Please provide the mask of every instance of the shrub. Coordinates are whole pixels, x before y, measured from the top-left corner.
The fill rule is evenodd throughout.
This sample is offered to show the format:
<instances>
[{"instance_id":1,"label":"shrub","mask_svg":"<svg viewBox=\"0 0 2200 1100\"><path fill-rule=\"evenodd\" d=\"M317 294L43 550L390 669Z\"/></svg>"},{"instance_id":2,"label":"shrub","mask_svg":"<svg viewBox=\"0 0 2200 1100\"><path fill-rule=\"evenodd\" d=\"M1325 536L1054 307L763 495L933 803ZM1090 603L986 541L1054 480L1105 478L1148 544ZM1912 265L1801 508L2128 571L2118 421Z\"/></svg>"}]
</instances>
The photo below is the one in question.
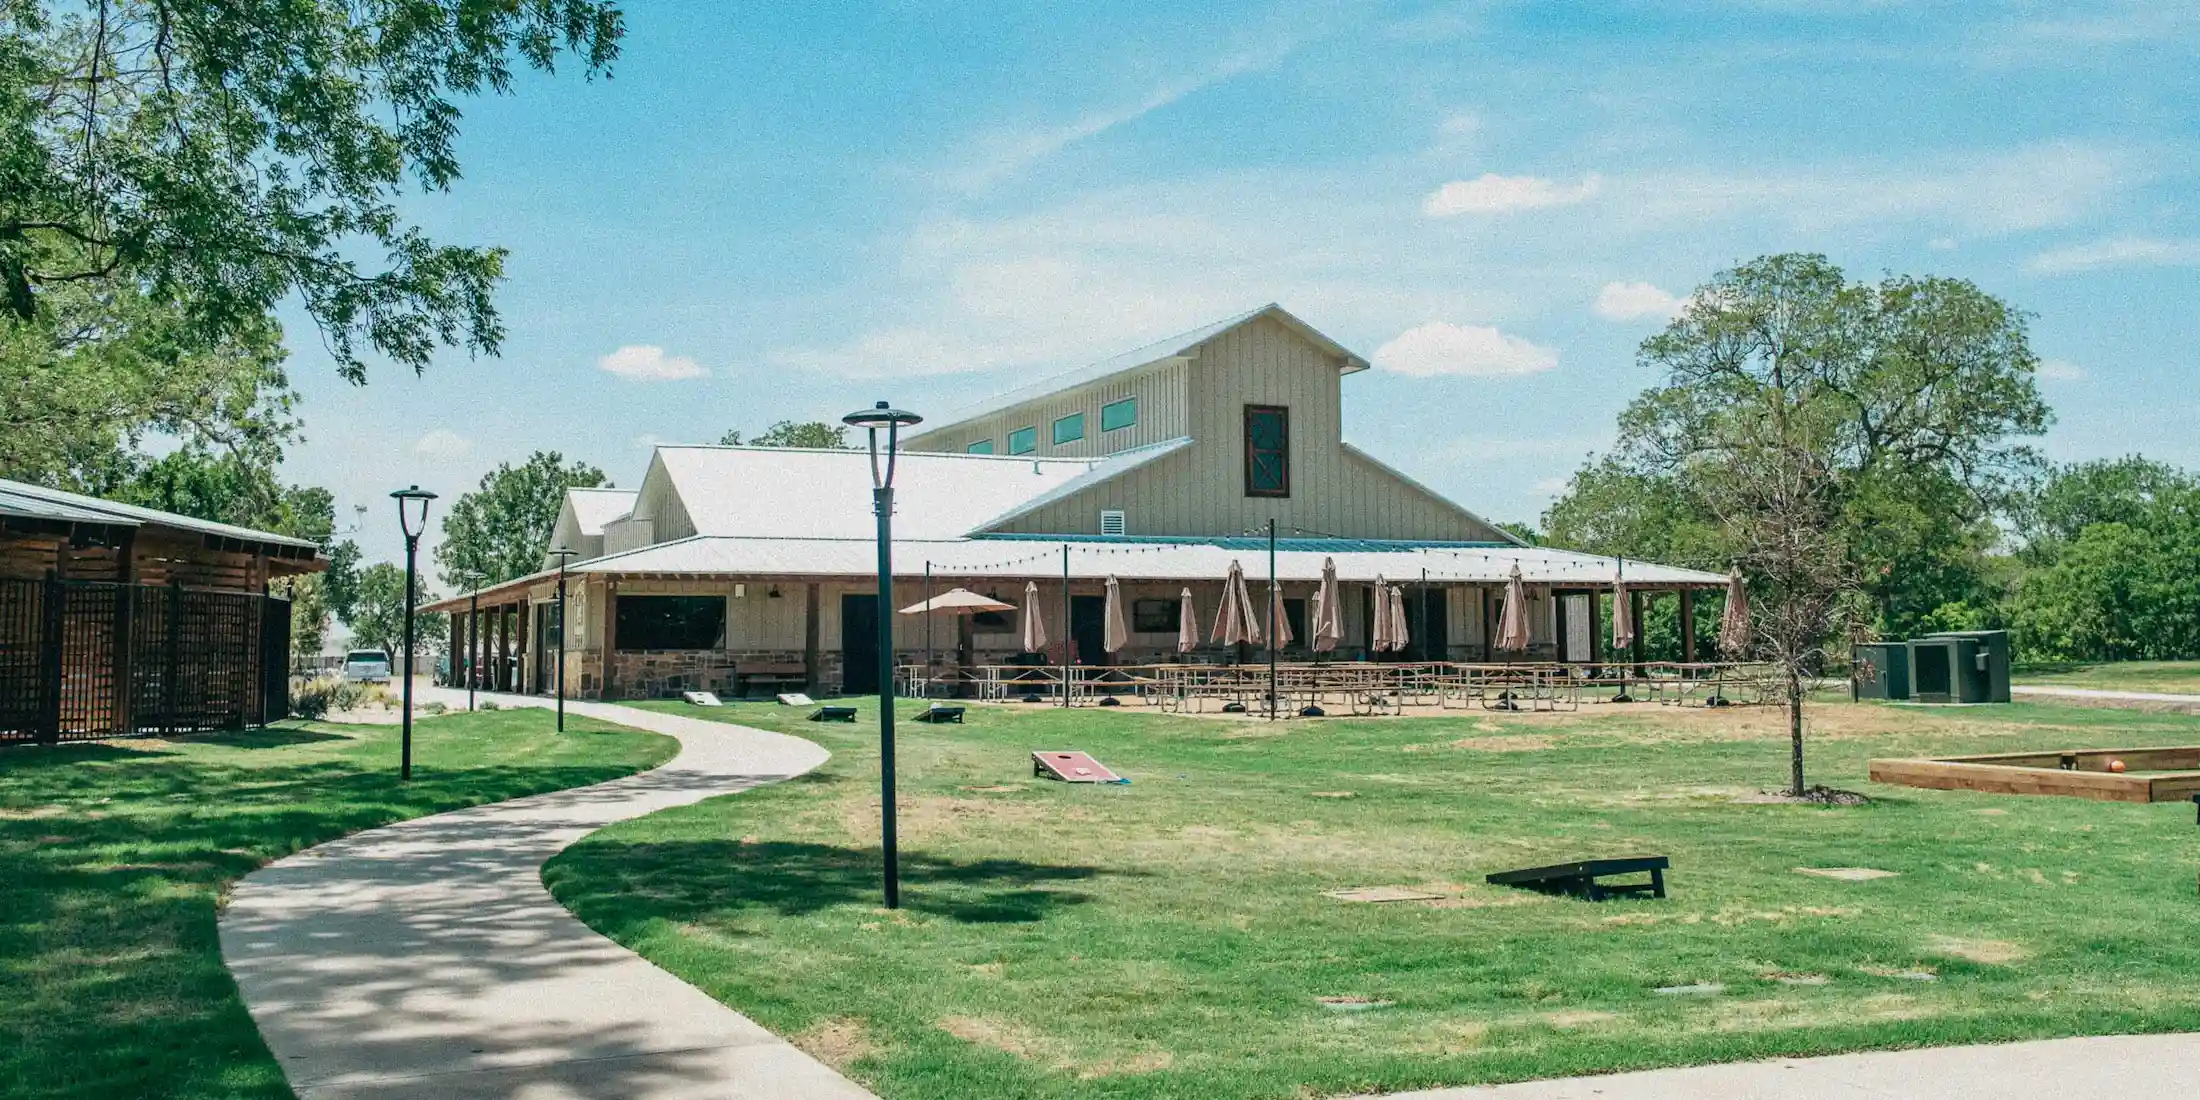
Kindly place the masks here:
<instances>
[{"instance_id":1,"label":"shrub","mask_svg":"<svg viewBox=\"0 0 2200 1100\"><path fill-rule=\"evenodd\" d=\"M492 700L484 700L479 703L479 709L486 711L494 711L502 709L498 703Z\"/></svg>"},{"instance_id":2,"label":"shrub","mask_svg":"<svg viewBox=\"0 0 2200 1100\"><path fill-rule=\"evenodd\" d=\"M323 719L329 712L355 710L385 693L366 685L350 682L338 677L319 677L294 686L292 690L291 711L295 716L311 720Z\"/></svg>"}]
</instances>

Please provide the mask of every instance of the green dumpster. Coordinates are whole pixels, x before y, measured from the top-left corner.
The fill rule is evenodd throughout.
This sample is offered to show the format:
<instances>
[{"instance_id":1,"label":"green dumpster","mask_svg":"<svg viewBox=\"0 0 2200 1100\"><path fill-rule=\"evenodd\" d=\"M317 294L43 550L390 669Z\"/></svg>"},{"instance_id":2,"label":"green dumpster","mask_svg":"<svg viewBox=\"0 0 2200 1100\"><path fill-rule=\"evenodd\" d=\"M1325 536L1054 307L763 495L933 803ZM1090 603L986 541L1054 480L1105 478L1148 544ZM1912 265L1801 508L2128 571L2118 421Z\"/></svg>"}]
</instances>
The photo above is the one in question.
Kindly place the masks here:
<instances>
[{"instance_id":1,"label":"green dumpster","mask_svg":"<svg viewBox=\"0 0 2200 1100\"><path fill-rule=\"evenodd\" d=\"M1977 650L1965 675L1973 681L1958 701L2011 703L2011 649L2008 632L2004 630L1981 631L1945 632L1927 636L1933 638L1969 639L1977 644Z\"/></svg>"},{"instance_id":2,"label":"green dumpster","mask_svg":"<svg viewBox=\"0 0 2200 1100\"><path fill-rule=\"evenodd\" d=\"M1911 696L1907 644L1899 642L1858 644L1852 648L1852 700L1908 700Z\"/></svg>"}]
</instances>

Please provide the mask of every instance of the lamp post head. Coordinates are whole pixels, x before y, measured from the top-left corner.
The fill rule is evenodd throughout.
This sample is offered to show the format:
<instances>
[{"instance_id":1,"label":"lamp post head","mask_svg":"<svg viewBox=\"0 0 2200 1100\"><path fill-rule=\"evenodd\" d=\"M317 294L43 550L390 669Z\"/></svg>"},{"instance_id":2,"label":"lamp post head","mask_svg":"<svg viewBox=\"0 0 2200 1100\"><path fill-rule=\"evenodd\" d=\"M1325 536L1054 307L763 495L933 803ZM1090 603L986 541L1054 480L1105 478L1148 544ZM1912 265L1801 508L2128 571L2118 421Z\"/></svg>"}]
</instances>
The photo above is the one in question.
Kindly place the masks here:
<instances>
[{"instance_id":1,"label":"lamp post head","mask_svg":"<svg viewBox=\"0 0 2200 1100\"><path fill-rule=\"evenodd\" d=\"M883 489L892 487L899 428L921 424L922 417L912 412L893 408L887 401L877 401L874 407L850 413L842 418L846 425L865 429L867 433L874 477L874 488ZM882 470L880 463L879 431L882 427L887 431L886 462Z\"/></svg>"},{"instance_id":2,"label":"lamp post head","mask_svg":"<svg viewBox=\"0 0 2200 1100\"><path fill-rule=\"evenodd\" d=\"M579 551L566 547L561 546L552 548L547 551L548 555L557 559L559 568L563 569L569 559L578 555Z\"/></svg>"},{"instance_id":3,"label":"lamp post head","mask_svg":"<svg viewBox=\"0 0 2200 1100\"><path fill-rule=\"evenodd\" d=\"M437 494L414 485L389 494L397 502L401 528L407 540L416 540L424 533L430 500L437 499Z\"/></svg>"}]
</instances>

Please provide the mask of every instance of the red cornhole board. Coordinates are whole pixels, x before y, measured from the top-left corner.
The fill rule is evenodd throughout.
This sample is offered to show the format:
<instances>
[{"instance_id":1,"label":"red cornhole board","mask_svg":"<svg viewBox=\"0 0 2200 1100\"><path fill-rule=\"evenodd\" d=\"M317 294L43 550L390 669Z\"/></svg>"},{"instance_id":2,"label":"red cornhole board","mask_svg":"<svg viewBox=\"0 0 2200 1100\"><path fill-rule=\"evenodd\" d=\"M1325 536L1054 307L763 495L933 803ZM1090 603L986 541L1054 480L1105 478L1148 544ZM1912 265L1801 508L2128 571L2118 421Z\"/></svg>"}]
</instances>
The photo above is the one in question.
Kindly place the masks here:
<instances>
[{"instance_id":1,"label":"red cornhole board","mask_svg":"<svg viewBox=\"0 0 2200 1100\"><path fill-rule=\"evenodd\" d=\"M1045 777L1073 783L1111 783L1120 780L1117 775L1086 753L1074 751L1033 751L1034 777Z\"/></svg>"}]
</instances>

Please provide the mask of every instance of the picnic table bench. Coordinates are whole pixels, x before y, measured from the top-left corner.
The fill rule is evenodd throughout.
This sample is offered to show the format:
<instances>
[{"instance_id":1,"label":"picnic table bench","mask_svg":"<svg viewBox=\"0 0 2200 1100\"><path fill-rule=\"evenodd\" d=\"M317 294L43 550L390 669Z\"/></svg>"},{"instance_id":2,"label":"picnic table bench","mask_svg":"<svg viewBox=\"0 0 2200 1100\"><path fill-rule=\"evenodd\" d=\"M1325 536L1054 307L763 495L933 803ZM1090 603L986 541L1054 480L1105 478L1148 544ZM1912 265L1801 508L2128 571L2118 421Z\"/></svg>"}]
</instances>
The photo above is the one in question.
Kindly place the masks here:
<instances>
[{"instance_id":1,"label":"picnic table bench","mask_svg":"<svg viewBox=\"0 0 2200 1100\"><path fill-rule=\"evenodd\" d=\"M1663 872L1669 868L1668 856L1640 856L1605 859L1594 859L1488 874L1485 879L1489 884L1513 886L1550 894L1560 894L1597 901L1616 896L1635 896L1666 897ZM1598 881L1604 877L1648 872L1649 882L1611 884Z\"/></svg>"},{"instance_id":2,"label":"picnic table bench","mask_svg":"<svg viewBox=\"0 0 2200 1100\"><path fill-rule=\"evenodd\" d=\"M800 662L746 662L735 666L735 694L744 698L758 697L756 689L760 686L767 688L763 695L767 696L791 688L807 688L809 679L806 665Z\"/></svg>"}]
</instances>

